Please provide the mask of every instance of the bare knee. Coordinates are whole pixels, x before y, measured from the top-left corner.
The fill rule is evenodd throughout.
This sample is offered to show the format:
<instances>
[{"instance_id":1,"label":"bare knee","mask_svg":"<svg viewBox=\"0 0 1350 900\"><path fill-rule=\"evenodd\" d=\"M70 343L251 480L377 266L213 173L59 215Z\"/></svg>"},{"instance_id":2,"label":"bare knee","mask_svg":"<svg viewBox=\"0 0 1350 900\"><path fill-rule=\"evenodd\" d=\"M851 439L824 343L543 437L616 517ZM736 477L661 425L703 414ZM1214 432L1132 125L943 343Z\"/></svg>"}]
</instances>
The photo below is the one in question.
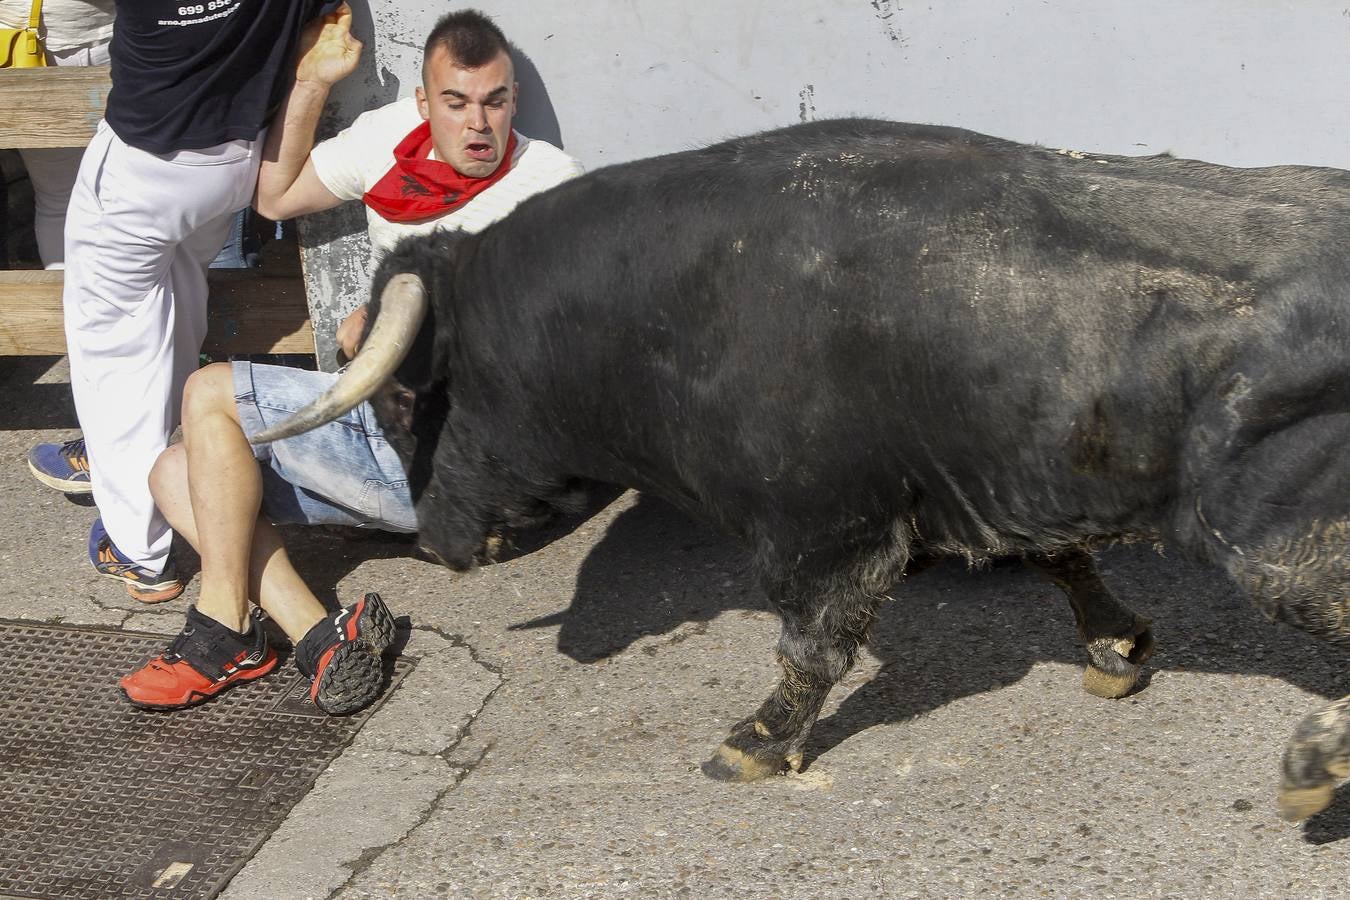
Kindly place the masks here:
<instances>
[{"instance_id":1,"label":"bare knee","mask_svg":"<svg viewBox=\"0 0 1350 900\"><path fill-rule=\"evenodd\" d=\"M170 446L159 455L152 467L149 477L149 486L156 505L173 527L179 529L185 512L190 514L190 503L187 468L187 459L184 445L180 443Z\"/></svg>"},{"instance_id":2,"label":"bare knee","mask_svg":"<svg viewBox=\"0 0 1350 900\"><path fill-rule=\"evenodd\" d=\"M185 428L204 417L223 413L237 421L232 365L228 363L213 363L193 373L188 379L184 388L182 413Z\"/></svg>"}]
</instances>

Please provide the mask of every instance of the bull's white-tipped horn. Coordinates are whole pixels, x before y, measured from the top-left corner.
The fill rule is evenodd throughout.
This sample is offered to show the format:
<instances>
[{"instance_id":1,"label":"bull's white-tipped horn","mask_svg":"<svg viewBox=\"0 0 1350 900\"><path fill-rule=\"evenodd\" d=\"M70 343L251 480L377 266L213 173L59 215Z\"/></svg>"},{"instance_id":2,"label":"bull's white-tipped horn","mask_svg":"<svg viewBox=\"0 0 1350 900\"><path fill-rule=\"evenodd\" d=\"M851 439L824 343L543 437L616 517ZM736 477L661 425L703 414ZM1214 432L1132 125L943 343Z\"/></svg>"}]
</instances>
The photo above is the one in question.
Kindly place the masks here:
<instances>
[{"instance_id":1,"label":"bull's white-tipped horn","mask_svg":"<svg viewBox=\"0 0 1350 900\"><path fill-rule=\"evenodd\" d=\"M251 437L251 444L263 444L300 434L336 419L373 395L400 365L410 350L425 316L427 303L423 283L416 275L402 273L391 277L381 296L379 313L369 334L355 358L332 387L318 399L280 423Z\"/></svg>"}]
</instances>

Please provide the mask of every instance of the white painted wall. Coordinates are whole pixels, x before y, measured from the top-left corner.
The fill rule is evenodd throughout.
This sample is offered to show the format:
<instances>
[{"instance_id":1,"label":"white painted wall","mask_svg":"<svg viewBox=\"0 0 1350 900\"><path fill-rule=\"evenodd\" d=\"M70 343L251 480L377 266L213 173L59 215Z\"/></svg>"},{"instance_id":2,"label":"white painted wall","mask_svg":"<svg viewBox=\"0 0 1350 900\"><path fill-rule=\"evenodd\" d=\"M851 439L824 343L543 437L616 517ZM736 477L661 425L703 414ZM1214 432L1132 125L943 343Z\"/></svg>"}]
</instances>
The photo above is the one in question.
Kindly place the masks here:
<instances>
[{"instance_id":1,"label":"white painted wall","mask_svg":"<svg viewBox=\"0 0 1350 900\"><path fill-rule=\"evenodd\" d=\"M1296 163L1350 167L1350 0L814 0L576 0L563 4L500 0L482 0L475 5L494 17L517 47L522 100L517 128L560 145L590 168L705 144L726 137L811 119L858 115L961 126L1017 140L1110 153L1143 154L1165 152L1239 166ZM353 0L366 55L361 71L335 90L329 126L344 124L365 108L410 94L419 76L421 44L438 16L459 6L424 0ZM326 292L315 317L316 332L331 332L334 314L366 299L360 211L350 210L312 222L306 241L321 244L306 254L311 283Z\"/></svg>"}]
</instances>

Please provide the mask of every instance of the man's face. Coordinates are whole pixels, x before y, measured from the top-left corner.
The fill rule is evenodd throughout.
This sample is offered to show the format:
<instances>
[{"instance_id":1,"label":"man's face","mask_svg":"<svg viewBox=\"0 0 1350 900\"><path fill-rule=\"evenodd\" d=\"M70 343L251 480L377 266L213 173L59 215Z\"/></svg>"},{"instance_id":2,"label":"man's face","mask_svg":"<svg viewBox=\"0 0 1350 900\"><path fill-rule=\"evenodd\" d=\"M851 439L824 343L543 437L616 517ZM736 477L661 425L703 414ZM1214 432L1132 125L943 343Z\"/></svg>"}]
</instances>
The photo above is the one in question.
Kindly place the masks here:
<instances>
[{"instance_id":1,"label":"man's face","mask_svg":"<svg viewBox=\"0 0 1350 900\"><path fill-rule=\"evenodd\" d=\"M482 177L492 174L503 161L515 111L518 87L514 81L511 58L505 51L481 67L470 69L458 67L444 46L435 47L424 65L423 84L415 91L422 118L429 121L437 158L448 163L462 175Z\"/></svg>"}]
</instances>

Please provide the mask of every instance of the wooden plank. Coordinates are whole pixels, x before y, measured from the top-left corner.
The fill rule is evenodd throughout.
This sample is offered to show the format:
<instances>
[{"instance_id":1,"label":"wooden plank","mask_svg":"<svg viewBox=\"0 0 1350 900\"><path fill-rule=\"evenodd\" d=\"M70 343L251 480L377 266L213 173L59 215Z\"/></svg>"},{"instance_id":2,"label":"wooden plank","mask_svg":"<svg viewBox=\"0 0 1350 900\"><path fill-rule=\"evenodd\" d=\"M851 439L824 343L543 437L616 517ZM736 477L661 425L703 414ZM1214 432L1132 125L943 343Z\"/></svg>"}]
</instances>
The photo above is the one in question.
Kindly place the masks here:
<instances>
[{"instance_id":1,"label":"wooden plank","mask_svg":"<svg viewBox=\"0 0 1350 900\"><path fill-rule=\"evenodd\" d=\"M263 275L247 270L212 270L208 333L203 351L217 357L233 353L315 353L302 279L293 275ZM61 271L17 270L0 272L0 355L61 355L65 353L61 299L62 275Z\"/></svg>"},{"instance_id":2,"label":"wooden plank","mask_svg":"<svg viewBox=\"0 0 1350 900\"><path fill-rule=\"evenodd\" d=\"M33 271L0 271L0 355L60 355L65 353L64 335L62 329L61 272Z\"/></svg>"},{"instance_id":3,"label":"wooden plank","mask_svg":"<svg viewBox=\"0 0 1350 900\"><path fill-rule=\"evenodd\" d=\"M84 147L89 142L102 115L111 84L108 66L75 67L77 66L28 69L0 68L0 108L6 112L0 118L0 148L18 148Z\"/></svg>"},{"instance_id":4,"label":"wooden plank","mask_svg":"<svg viewBox=\"0 0 1350 900\"><path fill-rule=\"evenodd\" d=\"M298 274L264 274L250 270L212 270L208 332L203 351L217 357L233 353L315 353L315 348L303 283ZM0 148L84 147L92 137L103 112L110 83L108 66L92 67L52 67L36 69L0 69L0 108L12 111L0 119ZM65 353L61 305L62 277L59 271L0 271L0 355L59 355Z\"/></svg>"},{"instance_id":5,"label":"wooden plank","mask_svg":"<svg viewBox=\"0 0 1350 900\"><path fill-rule=\"evenodd\" d=\"M211 288L207 336L202 351L215 356L223 356L232 353L315 353L315 343L310 321L303 279L296 275L267 275L248 270L213 270L208 274Z\"/></svg>"}]
</instances>

